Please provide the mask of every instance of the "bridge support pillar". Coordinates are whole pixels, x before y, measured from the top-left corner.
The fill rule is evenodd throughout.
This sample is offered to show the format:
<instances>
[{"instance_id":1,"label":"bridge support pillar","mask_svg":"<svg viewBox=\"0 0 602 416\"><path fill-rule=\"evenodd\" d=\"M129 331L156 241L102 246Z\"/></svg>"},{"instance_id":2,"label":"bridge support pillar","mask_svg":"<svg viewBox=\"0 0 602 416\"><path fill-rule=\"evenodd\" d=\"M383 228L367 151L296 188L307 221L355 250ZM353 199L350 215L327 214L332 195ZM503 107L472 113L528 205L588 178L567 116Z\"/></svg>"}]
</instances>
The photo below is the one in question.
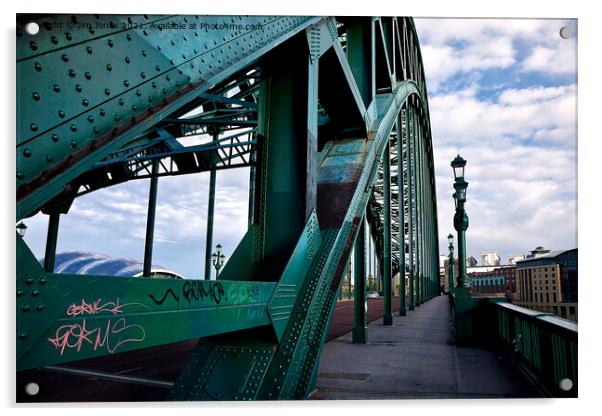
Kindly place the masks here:
<instances>
[{"instance_id":1,"label":"bridge support pillar","mask_svg":"<svg viewBox=\"0 0 602 416\"><path fill-rule=\"evenodd\" d=\"M383 286L384 306L383 321L383 325L388 326L392 325L392 319L391 304L392 300L391 285L391 216L390 163L390 143L386 143L382 161L383 165L383 187L384 191L383 206L384 211L383 250Z\"/></svg>"},{"instance_id":2,"label":"bridge support pillar","mask_svg":"<svg viewBox=\"0 0 602 416\"><path fill-rule=\"evenodd\" d=\"M352 333L352 342L365 344L367 341L367 332L366 311L367 307L366 298L366 285L365 262L365 219L362 219L362 223L358 230L358 234L356 238L354 250L354 268L353 266L355 291L354 292L354 325Z\"/></svg>"},{"instance_id":3,"label":"bridge support pillar","mask_svg":"<svg viewBox=\"0 0 602 416\"><path fill-rule=\"evenodd\" d=\"M158 161L154 160L152 166L152 173L153 175L150 180L150 184L147 219L144 256L143 271L143 276L150 277L151 272L153 247L154 231L155 221L156 203L158 183Z\"/></svg>"}]
</instances>

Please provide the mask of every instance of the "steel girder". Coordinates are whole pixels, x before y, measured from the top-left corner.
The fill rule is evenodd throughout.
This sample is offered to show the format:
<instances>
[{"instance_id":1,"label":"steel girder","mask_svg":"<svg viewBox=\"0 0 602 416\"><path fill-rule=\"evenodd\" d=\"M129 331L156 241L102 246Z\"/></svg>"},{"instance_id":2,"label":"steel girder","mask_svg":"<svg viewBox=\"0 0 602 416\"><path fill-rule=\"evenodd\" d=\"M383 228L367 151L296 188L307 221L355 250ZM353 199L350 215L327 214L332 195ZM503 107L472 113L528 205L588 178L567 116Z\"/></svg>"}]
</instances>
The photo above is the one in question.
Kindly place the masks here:
<instances>
[{"instance_id":1,"label":"steel girder","mask_svg":"<svg viewBox=\"0 0 602 416\"><path fill-rule=\"evenodd\" d=\"M410 269L410 286L430 288L439 271L433 259L438 259L434 175L426 88L416 33L411 18L227 17L242 25L261 24L262 31L233 30L228 36L209 31L157 29L175 16L72 16L73 23L90 21L103 29L65 33L58 40L50 29L34 43L22 31L22 23L36 18L42 27L52 28L57 16L19 18L18 53L17 218L25 218L43 208L69 204L69 198L132 179L172 175L239 166L252 166L249 230L216 281L171 281L143 278L114 279L59 275L43 271L23 241L17 237L17 368L28 369L200 337L194 355L172 388L169 398L187 400L305 399L314 385L322 346L351 250L365 217L370 221L384 273ZM217 142L183 147L179 139L198 134L219 136ZM181 21L218 21L219 17L186 16ZM432 295L432 289L418 296L422 302Z\"/></svg>"}]
</instances>

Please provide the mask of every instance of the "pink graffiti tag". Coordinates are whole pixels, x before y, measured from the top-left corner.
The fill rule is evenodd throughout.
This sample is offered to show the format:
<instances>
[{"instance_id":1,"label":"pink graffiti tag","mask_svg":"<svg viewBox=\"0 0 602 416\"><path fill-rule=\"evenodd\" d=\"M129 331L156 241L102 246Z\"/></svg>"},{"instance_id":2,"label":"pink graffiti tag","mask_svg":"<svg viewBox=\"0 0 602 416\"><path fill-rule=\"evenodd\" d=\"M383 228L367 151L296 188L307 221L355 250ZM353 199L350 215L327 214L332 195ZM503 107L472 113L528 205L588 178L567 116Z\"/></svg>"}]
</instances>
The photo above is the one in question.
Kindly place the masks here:
<instances>
[{"instance_id":1,"label":"pink graffiti tag","mask_svg":"<svg viewBox=\"0 0 602 416\"><path fill-rule=\"evenodd\" d=\"M62 356L66 350L74 349L79 353L84 345L90 345L93 351L105 348L112 355L120 346L129 342L143 342L146 336L144 328L140 325L136 324L127 325L125 317L119 318L110 318L102 325L90 327L85 317L81 323L63 325L57 329L54 338L48 338L49 342L53 344ZM80 305L73 304L67 308L66 312L68 316L76 317L82 315L95 315L103 312L115 315L124 314L123 308L131 304L119 304L119 299L115 302L108 302L101 305L101 299L98 299L89 305L83 299Z\"/></svg>"}]
</instances>

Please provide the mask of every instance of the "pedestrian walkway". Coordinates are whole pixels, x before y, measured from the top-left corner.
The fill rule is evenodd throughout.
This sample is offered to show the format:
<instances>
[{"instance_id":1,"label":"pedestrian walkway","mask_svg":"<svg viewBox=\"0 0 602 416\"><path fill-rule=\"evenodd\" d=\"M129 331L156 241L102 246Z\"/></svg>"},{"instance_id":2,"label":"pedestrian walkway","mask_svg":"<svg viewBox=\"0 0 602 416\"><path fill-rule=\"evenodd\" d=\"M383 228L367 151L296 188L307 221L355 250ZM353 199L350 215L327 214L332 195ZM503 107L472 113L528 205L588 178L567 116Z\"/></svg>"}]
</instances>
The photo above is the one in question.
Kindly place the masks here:
<instances>
[{"instance_id":1,"label":"pedestrian walkway","mask_svg":"<svg viewBox=\"0 0 602 416\"><path fill-rule=\"evenodd\" d=\"M351 332L326 344L322 353L315 393L311 395L310 399L350 399L363 400L370 399L497 398L520 397L538 397L511 364L487 349L455 346L452 339L449 301L447 296L439 296L418 307L403 318L394 313L393 326L383 326L380 319L368 325L368 344L352 344Z\"/></svg>"}]
</instances>

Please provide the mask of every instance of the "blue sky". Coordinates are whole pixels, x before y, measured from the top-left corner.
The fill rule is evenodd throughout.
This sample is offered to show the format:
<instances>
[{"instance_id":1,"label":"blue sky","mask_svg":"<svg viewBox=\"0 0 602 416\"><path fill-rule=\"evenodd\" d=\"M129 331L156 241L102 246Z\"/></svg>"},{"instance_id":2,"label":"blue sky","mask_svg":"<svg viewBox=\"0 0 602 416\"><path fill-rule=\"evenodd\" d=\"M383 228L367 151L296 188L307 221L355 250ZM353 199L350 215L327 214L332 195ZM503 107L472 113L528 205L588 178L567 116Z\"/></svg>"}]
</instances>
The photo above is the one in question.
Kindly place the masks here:
<instances>
[{"instance_id":1,"label":"blue sky","mask_svg":"<svg viewBox=\"0 0 602 416\"><path fill-rule=\"evenodd\" d=\"M458 152L467 160L466 178L469 182L467 210L471 219L467 237L467 253L478 258L481 251L497 250L505 263L508 255L524 253L539 245L555 250L577 247L576 196L577 180L576 105L577 97L576 38L576 20L484 19L415 19L422 50L427 81L435 157L441 254L447 254L446 235L452 231L453 203L451 198L453 177L449 163ZM148 181L134 181L93 193L76 200L69 215L62 217L57 252L79 249L99 252L107 255L142 259L143 255ZM208 173L160 179L154 251L154 263L191 277L202 277L205 244ZM232 252L247 229L248 169L218 171L214 244L221 243L227 256ZM47 216L38 215L25 221L29 227L26 240L37 256L42 258L46 232ZM572 36L567 40L558 35L562 26L571 27Z\"/></svg>"}]
</instances>

